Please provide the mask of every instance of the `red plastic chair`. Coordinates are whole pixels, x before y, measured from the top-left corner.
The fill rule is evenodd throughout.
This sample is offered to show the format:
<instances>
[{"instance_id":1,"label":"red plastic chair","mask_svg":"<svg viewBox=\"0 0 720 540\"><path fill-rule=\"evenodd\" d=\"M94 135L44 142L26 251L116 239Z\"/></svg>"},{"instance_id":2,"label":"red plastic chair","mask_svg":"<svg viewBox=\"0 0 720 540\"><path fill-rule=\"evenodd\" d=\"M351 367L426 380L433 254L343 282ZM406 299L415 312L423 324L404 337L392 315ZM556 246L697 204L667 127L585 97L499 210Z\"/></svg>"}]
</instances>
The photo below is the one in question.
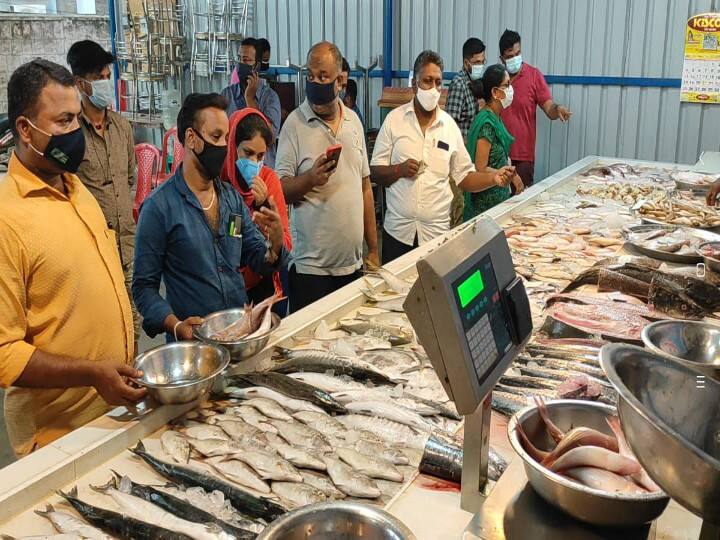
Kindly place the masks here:
<instances>
[{"instance_id":1,"label":"red plastic chair","mask_svg":"<svg viewBox=\"0 0 720 540\"><path fill-rule=\"evenodd\" d=\"M153 145L148 143L143 143L135 145L135 154L137 166L137 186L133 209L134 220L137 222L141 205L145 199L151 192L157 182L157 178L161 167L161 154L159 149Z\"/></svg>"},{"instance_id":2,"label":"red plastic chair","mask_svg":"<svg viewBox=\"0 0 720 540\"><path fill-rule=\"evenodd\" d=\"M177 128L173 127L165 133L162 144L161 171L158 175L157 180L157 184L160 184L172 176L184 157L184 148L177 136ZM172 142L173 154L172 153L173 159L170 165L170 171L166 174L165 172L169 155L169 146Z\"/></svg>"}]
</instances>

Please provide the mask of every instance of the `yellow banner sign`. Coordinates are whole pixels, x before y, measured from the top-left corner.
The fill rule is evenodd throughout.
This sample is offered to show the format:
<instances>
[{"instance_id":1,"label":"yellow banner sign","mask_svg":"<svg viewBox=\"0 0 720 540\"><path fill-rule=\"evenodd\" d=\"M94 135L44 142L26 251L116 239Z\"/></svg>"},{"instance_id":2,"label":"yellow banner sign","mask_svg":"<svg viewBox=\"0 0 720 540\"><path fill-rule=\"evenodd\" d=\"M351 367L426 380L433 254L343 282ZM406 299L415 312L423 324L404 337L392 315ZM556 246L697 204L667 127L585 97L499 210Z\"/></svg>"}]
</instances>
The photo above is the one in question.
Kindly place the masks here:
<instances>
[{"instance_id":1,"label":"yellow banner sign","mask_svg":"<svg viewBox=\"0 0 720 540\"><path fill-rule=\"evenodd\" d=\"M720 13L705 13L693 16L687 22L685 30L685 49L681 93L681 101L700 103L720 103Z\"/></svg>"}]
</instances>

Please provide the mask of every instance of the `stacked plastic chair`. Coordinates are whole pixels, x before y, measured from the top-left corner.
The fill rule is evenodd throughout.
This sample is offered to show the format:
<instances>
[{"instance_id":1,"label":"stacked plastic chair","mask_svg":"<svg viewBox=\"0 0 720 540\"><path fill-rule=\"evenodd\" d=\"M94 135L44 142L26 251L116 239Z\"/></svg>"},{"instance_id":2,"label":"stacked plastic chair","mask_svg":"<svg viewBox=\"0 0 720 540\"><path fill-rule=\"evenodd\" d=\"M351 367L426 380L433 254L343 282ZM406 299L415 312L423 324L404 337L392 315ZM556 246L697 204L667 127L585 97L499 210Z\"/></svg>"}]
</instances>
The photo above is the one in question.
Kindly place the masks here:
<instances>
[{"instance_id":1,"label":"stacked plastic chair","mask_svg":"<svg viewBox=\"0 0 720 540\"><path fill-rule=\"evenodd\" d=\"M161 154L159 149L153 145L148 143L142 143L135 146L135 153L137 168L137 185L133 208L133 215L136 223L138 219L140 210L142 204L157 184L157 179L161 169Z\"/></svg>"}]
</instances>

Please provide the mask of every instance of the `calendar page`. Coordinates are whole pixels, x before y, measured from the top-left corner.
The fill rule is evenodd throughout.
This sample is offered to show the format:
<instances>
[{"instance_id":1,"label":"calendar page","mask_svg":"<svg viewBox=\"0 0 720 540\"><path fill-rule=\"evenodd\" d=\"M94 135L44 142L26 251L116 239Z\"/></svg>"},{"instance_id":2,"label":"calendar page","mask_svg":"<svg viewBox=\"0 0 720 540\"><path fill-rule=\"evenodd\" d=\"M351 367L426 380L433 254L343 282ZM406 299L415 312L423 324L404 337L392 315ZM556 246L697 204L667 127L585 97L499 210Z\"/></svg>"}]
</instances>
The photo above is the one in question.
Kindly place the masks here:
<instances>
[{"instance_id":1,"label":"calendar page","mask_svg":"<svg viewBox=\"0 0 720 540\"><path fill-rule=\"evenodd\" d=\"M688 20L685 32L685 50L681 90L681 101L687 102L720 104L720 13L704 13L692 17Z\"/></svg>"}]
</instances>

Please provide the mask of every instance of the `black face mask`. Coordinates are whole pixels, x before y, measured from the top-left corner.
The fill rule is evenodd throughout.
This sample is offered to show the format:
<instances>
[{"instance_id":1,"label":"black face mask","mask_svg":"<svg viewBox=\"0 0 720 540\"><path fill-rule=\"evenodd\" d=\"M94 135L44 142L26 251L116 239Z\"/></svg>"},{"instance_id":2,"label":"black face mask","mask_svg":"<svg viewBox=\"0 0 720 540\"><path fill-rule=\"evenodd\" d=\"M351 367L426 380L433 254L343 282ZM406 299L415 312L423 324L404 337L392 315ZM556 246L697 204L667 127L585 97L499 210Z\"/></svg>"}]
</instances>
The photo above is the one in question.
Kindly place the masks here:
<instances>
[{"instance_id":1,"label":"black face mask","mask_svg":"<svg viewBox=\"0 0 720 540\"><path fill-rule=\"evenodd\" d=\"M228 149L226 145L215 145L205 140L197 130L192 129L204 143L204 147L201 153L197 153L193 148L193 151L204 171L208 180L212 180L218 177L224 164Z\"/></svg>"},{"instance_id":2,"label":"black face mask","mask_svg":"<svg viewBox=\"0 0 720 540\"><path fill-rule=\"evenodd\" d=\"M248 65L243 63L237 64L236 69L238 75L239 81L242 87L245 87L247 83L247 80L253 71L252 67Z\"/></svg>"},{"instance_id":3,"label":"black face mask","mask_svg":"<svg viewBox=\"0 0 720 540\"><path fill-rule=\"evenodd\" d=\"M259 69L259 71L264 72L268 71L270 68L270 62L260 62Z\"/></svg>"},{"instance_id":4,"label":"black face mask","mask_svg":"<svg viewBox=\"0 0 720 540\"><path fill-rule=\"evenodd\" d=\"M325 105L330 103L337 98L337 95L335 87L335 81L323 84L321 83L312 82L306 79L306 85L305 89L307 98L310 103L314 105Z\"/></svg>"},{"instance_id":5,"label":"black face mask","mask_svg":"<svg viewBox=\"0 0 720 540\"><path fill-rule=\"evenodd\" d=\"M50 137L44 152L40 152L30 143L31 148L38 154L57 165L62 170L71 173L76 173L85 155L85 138L81 128L59 135L49 134L38 128L28 120L28 122L32 128Z\"/></svg>"}]
</instances>

